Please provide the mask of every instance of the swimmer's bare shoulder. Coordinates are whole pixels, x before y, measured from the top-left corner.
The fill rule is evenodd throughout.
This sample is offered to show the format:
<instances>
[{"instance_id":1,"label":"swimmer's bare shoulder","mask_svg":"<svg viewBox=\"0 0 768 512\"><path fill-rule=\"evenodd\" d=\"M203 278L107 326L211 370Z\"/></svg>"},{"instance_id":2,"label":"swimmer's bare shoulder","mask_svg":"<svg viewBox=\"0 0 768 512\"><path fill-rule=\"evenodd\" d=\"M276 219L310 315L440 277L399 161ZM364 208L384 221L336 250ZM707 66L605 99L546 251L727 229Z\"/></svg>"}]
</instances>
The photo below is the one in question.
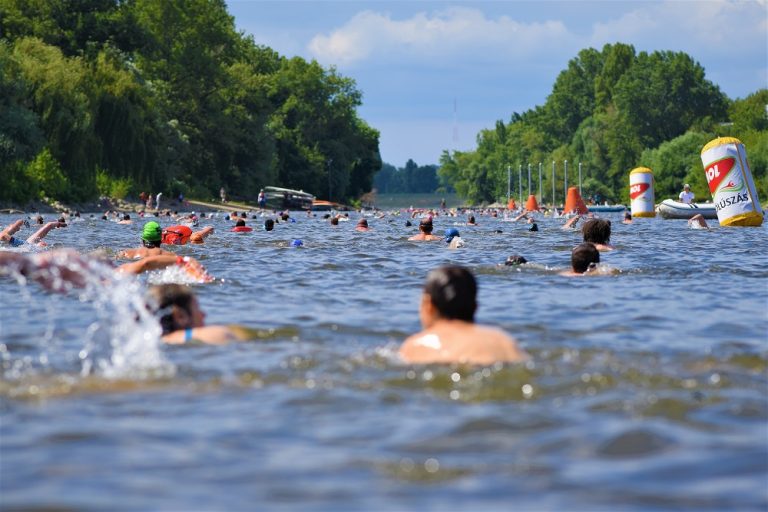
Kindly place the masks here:
<instances>
[{"instance_id":1,"label":"swimmer's bare shoulder","mask_svg":"<svg viewBox=\"0 0 768 512\"><path fill-rule=\"evenodd\" d=\"M485 365L500 362L521 362L529 358L526 352L519 348L516 340L500 329L473 324L449 322L453 324L431 328L411 336L405 340L398 353L405 362L417 364L444 363L443 364L453 363Z\"/></svg>"},{"instance_id":2,"label":"swimmer's bare shoulder","mask_svg":"<svg viewBox=\"0 0 768 512\"><path fill-rule=\"evenodd\" d=\"M242 341L248 338L244 332L226 325L213 325L209 326L196 327L192 329L191 336L192 340L209 344L224 344L235 341ZM164 343L173 344L184 344L186 335L185 330L177 330L162 337Z\"/></svg>"}]
</instances>

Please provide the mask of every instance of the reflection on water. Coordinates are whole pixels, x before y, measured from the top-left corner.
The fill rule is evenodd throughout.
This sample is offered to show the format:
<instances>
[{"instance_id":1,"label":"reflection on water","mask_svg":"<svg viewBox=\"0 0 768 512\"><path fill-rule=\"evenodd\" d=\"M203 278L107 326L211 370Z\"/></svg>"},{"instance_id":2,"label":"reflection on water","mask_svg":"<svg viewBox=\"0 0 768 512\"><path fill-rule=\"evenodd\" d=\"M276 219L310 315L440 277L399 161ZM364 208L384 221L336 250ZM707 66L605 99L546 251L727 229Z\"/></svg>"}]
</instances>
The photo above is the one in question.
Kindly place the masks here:
<instances>
[{"instance_id":1,"label":"reflection on water","mask_svg":"<svg viewBox=\"0 0 768 512\"><path fill-rule=\"evenodd\" d=\"M420 244L404 241L416 228L405 228L406 215L369 218L372 232L356 233L352 222L332 228L323 220L298 214L296 223L279 223L274 232L230 233L221 217L210 222L218 229L205 246L182 246L177 252L200 259L217 280L196 288L210 323L236 323L250 330L252 341L228 346L161 346L158 329L143 307L144 282L118 279L102 268L83 289L52 295L10 276L0 280L0 502L5 508L124 509L215 509L276 508L332 510L444 508L508 510L511 504L523 510L728 510L765 509L768 468L768 336L766 228L689 230L683 221L639 220L629 226L614 222L615 251L603 254L607 275L570 279L559 276L580 233L560 229L561 220L540 219L538 233L526 232L527 226L482 216L477 227L458 226L468 246L452 252L441 242ZM396 360L398 342L418 328L417 309L422 282L428 270L446 262L471 266L480 282L478 321L504 327L534 356L528 364L484 367L410 367ZM136 246L140 227L89 220L50 234L52 244L88 251ZM523 254L532 264L519 267L498 266L512 253ZM457 219L435 219L436 231L455 226ZM148 281L173 280L172 274L158 274Z\"/></svg>"}]
</instances>

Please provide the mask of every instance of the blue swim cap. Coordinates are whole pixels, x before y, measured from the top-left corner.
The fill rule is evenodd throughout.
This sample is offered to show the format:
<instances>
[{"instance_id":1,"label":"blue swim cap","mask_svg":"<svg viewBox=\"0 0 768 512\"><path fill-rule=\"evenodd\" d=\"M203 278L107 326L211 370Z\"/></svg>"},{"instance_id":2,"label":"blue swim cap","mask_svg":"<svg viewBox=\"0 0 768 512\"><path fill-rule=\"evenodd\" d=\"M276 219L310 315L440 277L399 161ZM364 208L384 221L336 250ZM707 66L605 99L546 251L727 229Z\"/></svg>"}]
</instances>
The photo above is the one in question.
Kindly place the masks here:
<instances>
[{"instance_id":1,"label":"blue swim cap","mask_svg":"<svg viewBox=\"0 0 768 512\"><path fill-rule=\"evenodd\" d=\"M291 243L291 246L294 247L299 247L303 246L303 244L302 240L298 239L294 239Z\"/></svg>"},{"instance_id":2,"label":"blue swim cap","mask_svg":"<svg viewBox=\"0 0 768 512\"><path fill-rule=\"evenodd\" d=\"M444 242L449 243L454 239L452 238L456 237L460 236L458 229L454 228L450 228L445 231L445 235Z\"/></svg>"}]
</instances>

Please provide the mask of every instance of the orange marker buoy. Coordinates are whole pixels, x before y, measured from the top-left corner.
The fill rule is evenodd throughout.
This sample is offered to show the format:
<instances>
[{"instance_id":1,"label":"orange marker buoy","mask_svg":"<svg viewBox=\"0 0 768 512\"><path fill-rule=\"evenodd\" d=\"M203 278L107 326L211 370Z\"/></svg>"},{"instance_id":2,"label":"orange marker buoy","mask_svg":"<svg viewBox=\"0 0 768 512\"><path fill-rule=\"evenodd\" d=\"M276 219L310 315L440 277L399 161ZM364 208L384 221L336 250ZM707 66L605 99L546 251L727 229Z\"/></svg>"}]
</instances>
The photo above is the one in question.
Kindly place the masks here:
<instances>
[{"instance_id":1,"label":"orange marker buoy","mask_svg":"<svg viewBox=\"0 0 768 512\"><path fill-rule=\"evenodd\" d=\"M588 209L580 195L578 187L568 187L567 196L563 212L566 213L588 214Z\"/></svg>"},{"instance_id":2,"label":"orange marker buoy","mask_svg":"<svg viewBox=\"0 0 768 512\"><path fill-rule=\"evenodd\" d=\"M530 212L533 211L538 211L539 207L535 195L529 195L525 207L526 210Z\"/></svg>"},{"instance_id":3,"label":"orange marker buoy","mask_svg":"<svg viewBox=\"0 0 768 512\"><path fill-rule=\"evenodd\" d=\"M763 214L750 168L747 160L745 147L739 139L728 137L714 139L706 144L701 152L701 158L704 166L705 174L714 203L720 225L725 226L760 226L763 221Z\"/></svg>"},{"instance_id":4,"label":"orange marker buoy","mask_svg":"<svg viewBox=\"0 0 768 512\"><path fill-rule=\"evenodd\" d=\"M629 175L630 188L631 210L632 217L655 217L656 213L654 204L655 202L654 179L651 169L644 167L639 167L632 170Z\"/></svg>"},{"instance_id":5,"label":"orange marker buoy","mask_svg":"<svg viewBox=\"0 0 768 512\"><path fill-rule=\"evenodd\" d=\"M514 199L512 198L510 198L507 206L509 210L515 210L516 208L516 203Z\"/></svg>"}]
</instances>

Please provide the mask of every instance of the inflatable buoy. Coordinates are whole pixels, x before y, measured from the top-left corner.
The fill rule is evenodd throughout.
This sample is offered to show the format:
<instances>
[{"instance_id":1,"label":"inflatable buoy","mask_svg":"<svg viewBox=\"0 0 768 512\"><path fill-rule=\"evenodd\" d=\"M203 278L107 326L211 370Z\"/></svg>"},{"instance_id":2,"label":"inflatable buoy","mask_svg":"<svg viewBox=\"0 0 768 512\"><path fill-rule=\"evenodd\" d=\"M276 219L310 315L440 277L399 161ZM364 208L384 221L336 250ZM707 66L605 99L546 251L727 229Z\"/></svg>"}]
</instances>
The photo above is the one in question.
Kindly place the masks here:
<instances>
[{"instance_id":1,"label":"inflatable buoy","mask_svg":"<svg viewBox=\"0 0 768 512\"><path fill-rule=\"evenodd\" d=\"M727 137L712 140L704 146L701 152L701 157L709 187L717 213L719 223L724 226L760 226L763 221L763 216L752 175L747 160L746 151L744 146L739 139Z\"/></svg>"},{"instance_id":2,"label":"inflatable buoy","mask_svg":"<svg viewBox=\"0 0 768 512\"><path fill-rule=\"evenodd\" d=\"M176 225L163 229L162 234L162 243L172 245L183 245L187 243L192 235L192 231L190 227L181 225Z\"/></svg>"},{"instance_id":3,"label":"inflatable buoy","mask_svg":"<svg viewBox=\"0 0 768 512\"><path fill-rule=\"evenodd\" d=\"M584 215L588 214L588 209L580 195L578 187L568 187L567 196L564 208L563 213L576 213Z\"/></svg>"},{"instance_id":4,"label":"inflatable buoy","mask_svg":"<svg viewBox=\"0 0 768 512\"><path fill-rule=\"evenodd\" d=\"M512 198L510 198L508 202L507 208L510 210L515 210L516 208L516 203L514 199Z\"/></svg>"},{"instance_id":5,"label":"inflatable buoy","mask_svg":"<svg viewBox=\"0 0 768 512\"><path fill-rule=\"evenodd\" d=\"M531 194L528 198L525 207L526 210L530 212L539 210L539 206L536 199L536 196Z\"/></svg>"},{"instance_id":6,"label":"inflatable buoy","mask_svg":"<svg viewBox=\"0 0 768 512\"><path fill-rule=\"evenodd\" d=\"M629 179L630 187L629 192L631 203L630 209L632 217L656 217L656 212L654 207L655 203L654 176L651 169L644 167L639 167L632 170L629 175Z\"/></svg>"},{"instance_id":7,"label":"inflatable buoy","mask_svg":"<svg viewBox=\"0 0 768 512\"><path fill-rule=\"evenodd\" d=\"M253 228L246 226L236 226L231 229L232 232L250 232L254 229Z\"/></svg>"}]
</instances>

